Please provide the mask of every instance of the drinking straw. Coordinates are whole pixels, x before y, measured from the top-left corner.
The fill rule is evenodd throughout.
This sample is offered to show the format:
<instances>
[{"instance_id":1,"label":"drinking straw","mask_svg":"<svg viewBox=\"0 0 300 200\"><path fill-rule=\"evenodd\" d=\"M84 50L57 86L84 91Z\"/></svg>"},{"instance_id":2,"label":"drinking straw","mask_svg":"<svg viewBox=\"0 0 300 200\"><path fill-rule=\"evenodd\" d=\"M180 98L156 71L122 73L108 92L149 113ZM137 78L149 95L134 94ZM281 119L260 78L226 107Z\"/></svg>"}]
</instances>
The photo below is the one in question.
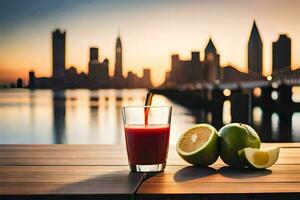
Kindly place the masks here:
<instances>
[{"instance_id":1,"label":"drinking straw","mask_svg":"<svg viewBox=\"0 0 300 200\"><path fill-rule=\"evenodd\" d=\"M152 102L153 94L152 92L148 92L146 96L145 105L146 106L144 111L145 119L145 125L148 125L148 116L150 109L151 108L147 106L151 106Z\"/></svg>"}]
</instances>

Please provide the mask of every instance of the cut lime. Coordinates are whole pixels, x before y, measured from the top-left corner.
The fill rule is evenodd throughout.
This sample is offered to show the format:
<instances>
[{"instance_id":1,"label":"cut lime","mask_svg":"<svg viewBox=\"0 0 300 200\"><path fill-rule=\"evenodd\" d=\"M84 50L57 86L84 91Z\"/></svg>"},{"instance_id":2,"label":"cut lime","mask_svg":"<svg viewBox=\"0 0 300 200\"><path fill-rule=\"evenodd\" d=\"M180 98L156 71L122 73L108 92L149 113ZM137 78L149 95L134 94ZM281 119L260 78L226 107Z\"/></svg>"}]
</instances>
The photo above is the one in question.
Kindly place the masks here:
<instances>
[{"instance_id":1,"label":"cut lime","mask_svg":"<svg viewBox=\"0 0 300 200\"><path fill-rule=\"evenodd\" d=\"M176 148L179 155L186 161L191 164L199 166L206 166L214 163L217 159L219 155L218 152L218 137L216 129L212 126L208 124L197 124L182 134L177 143Z\"/></svg>"},{"instance_id":2,"label":"cut lime","mask_svg":"<svg viewBox=\"0 0 300 200\"><path fill-rule=\"evenodd\" d=\"M239 157L241 161L242 162L247 166L251 168L262 169L263 169L267 168L271 166L278 160L279 152L280 148L278 147L275 147L271 148L263 150L252 148L245 148L240 150L239 153Z\"/></svg>"}]
</instances>

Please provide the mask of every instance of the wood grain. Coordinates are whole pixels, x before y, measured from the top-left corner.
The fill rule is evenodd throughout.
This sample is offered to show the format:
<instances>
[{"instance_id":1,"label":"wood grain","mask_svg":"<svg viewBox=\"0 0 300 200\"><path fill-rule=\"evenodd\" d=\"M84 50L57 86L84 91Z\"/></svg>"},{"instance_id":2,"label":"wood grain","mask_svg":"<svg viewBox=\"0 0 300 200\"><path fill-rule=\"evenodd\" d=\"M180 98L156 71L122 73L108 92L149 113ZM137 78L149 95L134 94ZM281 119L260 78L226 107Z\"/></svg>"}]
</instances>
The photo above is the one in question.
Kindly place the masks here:
<instances>
[{"instance_id":1,"label":"wood grain","mask_svg":"<svg viewBox=\"0 0 300 200\"><path fill-rule=\"evenodd\" d=\"M140 184L146 174L142 173L130 173L127 166L109 166L111 167L103 166L13 166L0 166L0 195L45 195L104 195L108 194L112 195L117 194L132 195Z\"/></svg>"},{"instance_id":2,"label":"wood grain","mask_svg":"<svg viewBox=\"0 0 300 200\"><path fill-rule=\"evenodd\" d=\"M59 165L64 166L68 165L72 166L91 165L89 166L98 165L105 165L109 166L114 165L127 166L128 164L126 150L125 146L121 145L54 145L0 145L0 166L28 166L32 165L39 166L50 166Z\"/></svg>"},{"instance_id":3,"label":"wood grain","mask_svg":"<svg viewBox=\"0 0 300 200\"><path fill-rule=\"evenodd\" d=\"M125 166L128 164L127 160L126 147L123 145L0 145L0 166L28 166L32 165L41 166L67 165L71 166L82 165L88 166L105 165L109 166L113 165ZM281 151L280 158L278 162L280 164L300 164L300 155L299 151L295 151L296 146L300 148L300 143L281 143L271 144L265 143L262 147L279 146L284 147ZM179 157L176 151L175 146L171 145L169 151L167 162L168 165L179 165L184 166L188 164ZM224 164L220 159L216 162L219 164Z\"/></svg>"},{"instance_id":4,"label":"wood grain","mask_svg":"<svg viewBox=\"0 0 300 200\"><path fill-rule=\"evenodd\" d=\"M300 198L300 148L297 147L298 143L294 144L282 144L281 147L279 159L275 165L266 170L234 169L224 165L220 159L213 165L209 167L199 168L188 166L183 166L179 163L167 166L164 173L159 173L149 177L149 178L142 183L137 192L138 199L149 199L153 198L164 199L183 199L189 197L196 199L209 197L209 195L223 195L216 198L218 199L222 199L227 196L229 199L237 195L242 195L242 197L237 199L245 199L247 195L253 195L257 198L264 193L270 194L268 198L272 197L272 200L277 194L286 195L284 196L279 196L283 198L289 197L296 198ZM279 144L264 144L263 147L275 146Z\"/></svg>"},{"instance_id":5,"label":"wood grain","mask_svg":"<svg viewBox=\"0 0 300 200\"><path fill-rule=\"evenodd\" d=\"M146 175L145 173L130 173L127 163L127 156L123 146L103 145L0 145L0 199L97 199L131 199L138 187Z\"/></svg>"},{"instance_id":6,"label":"wood grain","mask_svg":"<svg viewBox=\"0 0 300 200\"><path fill-rule=\"evenodd\" d=\"M282 146L278 162L268 170L259 171L239 170L227 167L220 159L212 166L205 168L198 168L192 167L181 159L177 154L174 146L170 146L168 157L168 165L164 173L151 174L139 173L130 173L128 168L126 150L125 146L107 145L0 145L0 199L100 199L124 199L133 198L137 192L136 197L148 199L157 198L161 199L181 196L184 200L187 195L199 200L199 195L229 195L229 197L252 194L256 197L264 193L271 194L288 194L297 199L300 195L300 143L283 143L273 144L263 144L263 147Z\"/></svg>"}]
</instances>

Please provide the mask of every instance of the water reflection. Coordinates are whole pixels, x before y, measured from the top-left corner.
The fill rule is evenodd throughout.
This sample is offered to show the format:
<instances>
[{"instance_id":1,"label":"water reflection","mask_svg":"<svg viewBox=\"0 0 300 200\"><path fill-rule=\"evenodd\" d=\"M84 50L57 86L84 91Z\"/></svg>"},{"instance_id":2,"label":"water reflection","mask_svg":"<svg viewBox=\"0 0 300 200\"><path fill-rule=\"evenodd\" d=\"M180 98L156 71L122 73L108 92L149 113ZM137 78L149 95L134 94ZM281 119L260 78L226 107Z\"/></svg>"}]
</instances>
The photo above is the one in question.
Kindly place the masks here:
<instances>
[{"instance_id":1,"label":"water reflection","mask_svg":"<svg viewBox=\"0 0 300 200\"><path fill-rule=\"evenodd\" d=\"M120 110L122 106L129 105L143 105L145 98L146 90L70 90L62 91L40 90L31 91L27 90L0 90L0 128L1 126L0 139L0 143L36 143L98 144L124 144L123 128L121 114ZM284 115L281 113L271 113L259 107L254 107L252 112L253 126L259 133L263 141L300 141L300 113L295 113L288 115ZM173 113L171 131L170 143L175 144L180 134L192 125L196 123L207 122L214 123L216 119L212 113L202 110L194 109L190 110L171 101L167 98L157 94L153 100L153 105L169 105L173 106ZM230 101L225 101L223 105L223 125L232 121L231 105ZM300 99L300 95L294 95L294 99Z\"/></svg>"},{"instance_id":2,"label":"water reflection","mask_svg":"<svg viewBox=\"0 0 300 200\"><path fill-rule=\"evenodd\" d=\"M66 143L65 132L65 121L66 105L66 101L65 92L63 91L57 91L53 92L53 134L54 138L53 143L59 144L63 144Z\"/></svg>"},{"instance_id":3,"label":"water reflection","mask_svg":"<svg viewBox=\"0 0 300 200\"><path fill-rule=\"evenodd\" d=\"M91 132L96 132L100 131L98 129L98 118L99 102L99 98L98 96L94 96L92 92L91 91L89 100L90 114L90 128Z\"/></svg>"}]
</instances>

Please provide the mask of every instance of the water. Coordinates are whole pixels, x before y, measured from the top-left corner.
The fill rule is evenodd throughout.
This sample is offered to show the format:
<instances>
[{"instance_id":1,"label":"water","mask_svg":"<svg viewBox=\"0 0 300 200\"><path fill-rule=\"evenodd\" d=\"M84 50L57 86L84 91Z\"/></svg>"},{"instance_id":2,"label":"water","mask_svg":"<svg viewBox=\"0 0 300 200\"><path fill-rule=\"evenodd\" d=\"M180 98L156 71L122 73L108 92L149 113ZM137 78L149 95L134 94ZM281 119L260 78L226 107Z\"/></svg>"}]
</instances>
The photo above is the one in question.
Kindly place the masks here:
<instances>
[{"instance_id":1,"label":"water","mask_svg":"<svg viewBox=\"0 0 300 200\"><path fill-rule=\"evenodd\" d=\"M16 89L12 90L0 90L0 144L51 144L55 143L76 144L125 144L121 114L120 110L122 106L135 105L143 105L147 91L142 89L120 90L109 89L105 90L91 90L81 89L61 91L41 90L31 91L24 89ZM170 143L175 144L181 133L199 120L193 115L195 112L174 103L165 97L160 95L155 95L153 99L153 105L171 105L173 108ZM282 136L289 136L284 141L300 141L300 113L294 113L292 117L292 125L290 133L288 132L279 133L279 118L275 112L271 117L271 133L258 132L264 141L282 141ZM261 124L263 109L257 107L253 109L253 120L255 128L259 129L265 125ZM224 102L223 123L231 123L230 101ZM296 93L293 97L293 100L300 101L300 93Z\"/></svg>"},{"instance_id":2,"label":"water","mask_svg":"<svg viewBox=\"0 0 300 200\"><path fill-rule=\"evenodd\" d=\"M56 92L49 90L41 90L31 91L24 89L17 89L13 90L0 90L0 144L50 144L54 143L77 144L125 144L121 112L120 110L122 106L135 105L143 105L147 91L142 89L126 90L115 90L111 89L105 90L92 90L81 89L61 91ZM173 106L173 112L170 141L171 144L175 144L181 133L187 128L195 123L195 119L188 110L179 105L173 103L162 95L155 95L153 99L153 105L169 105Z\"/></svg>"}]
</instances>

